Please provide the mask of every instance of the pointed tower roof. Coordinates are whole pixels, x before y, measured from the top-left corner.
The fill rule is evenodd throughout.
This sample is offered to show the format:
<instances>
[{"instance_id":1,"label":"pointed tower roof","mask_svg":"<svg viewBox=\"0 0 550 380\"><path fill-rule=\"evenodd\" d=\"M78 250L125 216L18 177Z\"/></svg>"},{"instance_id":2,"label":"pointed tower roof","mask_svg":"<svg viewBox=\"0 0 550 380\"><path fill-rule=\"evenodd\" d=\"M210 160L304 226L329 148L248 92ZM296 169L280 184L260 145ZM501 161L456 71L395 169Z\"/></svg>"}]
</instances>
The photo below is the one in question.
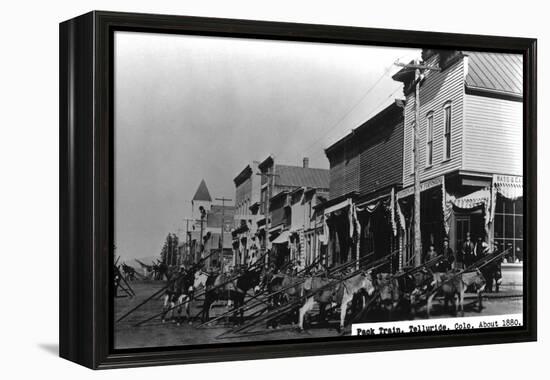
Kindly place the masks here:
<instances>
[{"instance_id":1,"label":"pointed tower roof","mask_svg":"<svg viewBox=\"0 0 550 380\"><path fill-rule=\"evenodd\" d=\"M195 201L205 201L212 202L212 199L204 179L203 179L200 184L192 200Z\"/></svg>"}]
</instances>

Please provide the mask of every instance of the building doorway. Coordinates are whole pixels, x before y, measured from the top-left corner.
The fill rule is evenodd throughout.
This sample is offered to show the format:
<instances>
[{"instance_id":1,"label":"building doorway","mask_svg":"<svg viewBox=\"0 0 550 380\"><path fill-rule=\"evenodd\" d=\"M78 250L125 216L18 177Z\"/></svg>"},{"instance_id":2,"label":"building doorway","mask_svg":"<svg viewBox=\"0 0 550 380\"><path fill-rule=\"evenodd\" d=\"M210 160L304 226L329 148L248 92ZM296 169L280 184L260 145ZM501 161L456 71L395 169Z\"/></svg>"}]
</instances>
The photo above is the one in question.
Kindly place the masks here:
<instances>
[{"instance_id":1,"label":"building doorway","mask_svg":"<svg viewBox=\"0 0 550 380\"><path fill-rule=\"evenodd\" d=\"M480 238L486 241L486 233L484 225L484 217L482 209L480 208L469 213L463 212L455 212L456 230L456 249L458 250L462 249L462 245L465 241L466 235L469 231L471 237L471 241L474 243Z\"/></svg>"}]
</instances>

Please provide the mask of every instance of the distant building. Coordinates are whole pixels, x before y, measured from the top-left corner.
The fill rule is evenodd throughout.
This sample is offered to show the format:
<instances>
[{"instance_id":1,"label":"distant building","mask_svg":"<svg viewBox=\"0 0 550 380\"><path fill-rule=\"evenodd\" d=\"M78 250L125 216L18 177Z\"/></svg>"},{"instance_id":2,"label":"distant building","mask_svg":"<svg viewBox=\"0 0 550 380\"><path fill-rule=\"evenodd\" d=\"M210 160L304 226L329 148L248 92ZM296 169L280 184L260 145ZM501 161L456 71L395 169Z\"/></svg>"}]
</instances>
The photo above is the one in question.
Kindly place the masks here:
<instances>
[{"instance_id":1,"label":"distant building","mask_svg":"<svg viewBox=\"0 0 550 380\"><path fill-rule=\"evenodd\" d=\"M269 156L257 166L261 174L260 206L262 216L257 221L259 241L261 249L272 249L273 253L269 259L280 267L291 260L296 264L304 265L305 260L301 261L295 253L297 245L303 244L304 238L300 231L304 232L304 226L296 224L292 230L292 213L302 213L306 203L300 202L300 208L292 208L292 196L294 191L304 188L327 193L329 186L329 171L325 169L309 168L309 158L304 158L302 166L295 166L276 164L273 157Z\"/></svg>"},{"instance_id":2,"label":"distant building","mask_svg":"<svg viewBox=\"0 0 550 380\"><path fill-rule=\"evenodd\" d=\"M233 239L234 261L236 265L249 264L262 257L268 249L274 251L269 260L280 266L292 260L295 264L304 265L311 262L322 250L317 239L322 238L323 224L318 218L320 214L314 207L328 198L329 176L328 169L309 168L309 160L304 158L302 166L295 166L276 164L273 157L269 156L261 162L251 162L234 179L236 195L235 227L232 232Z\"/></svg>"},{"instance_id":3,"label":"distant building","mask_svg":"<svg viewBox=\"0 0 550 380\"><path fill-rule=\"evenodd\" d=\"M302 187L294 190L289 194L290 200L290 211L291 215L289 232L290 236L290 260L296 262L298 268L302 268L316 263L321 265L321 258L326 256L326 241L324 237L323 214L323 210L322 205L328 200L328 191L324 188L320 189L314 188Z\"/></svg>"},{"instance_id":4,"label":"distant building","mask_svg":"<svg viewBox=\"0 0 550 380\"><path fill-rule=\"evenodd\" d=\"M201 226L201 219L205 218L207 212L209 212L212 204L212 198L209 191L204 179L202 179L193 197L191 202L192 206L192 217L195 221L194 225L194 229L199 229L204 228L204 225Z\"/></svg>"},{"instance_id":5,"label":"distant building","mask_svg":"<svg viewBox=\"0 0 550 380\"><path fill-rule=\"evenodd\" d=\"M249 164L235 177L233 181L235 185L235 224L232 232L233 236L233 246L234 254L233 265L244 265L256 260L258 258L260 245L257 235L257 221L263 216L259 212L261 179L259 175L258 166L259 162L255 161Z\"/></svg>"},{"instance_id":6,"label":"distant building","mask_svg":"<svg viewBox=\"0 0 550 380\"><path fill-rule=\"evenodd\" d=\"M210 265L215 267L232 265L232 239L231 234L234 224L234 217L235 209L233 205L212 205L207 215L205 242L205 251L210 252L214 251L218 252L210 257Z\"/></svg>"},{"instance_id":7,"label":"distant building","mask_svg":"<svg viewBox=\"0 0 550 380\"><path fill-rule=\"evenodd\" d=\"M231 231L233 227L235 208L233 205L220 205L214 204L211 196L205 181L202 179L192 200L192 214L195 221L192 231L189 232L190 236L192 254L196 263L202 257L210 255L206 262L206 267L219 267L224 263L224 258L232 256Z\"/></svg>"}]
</instances>

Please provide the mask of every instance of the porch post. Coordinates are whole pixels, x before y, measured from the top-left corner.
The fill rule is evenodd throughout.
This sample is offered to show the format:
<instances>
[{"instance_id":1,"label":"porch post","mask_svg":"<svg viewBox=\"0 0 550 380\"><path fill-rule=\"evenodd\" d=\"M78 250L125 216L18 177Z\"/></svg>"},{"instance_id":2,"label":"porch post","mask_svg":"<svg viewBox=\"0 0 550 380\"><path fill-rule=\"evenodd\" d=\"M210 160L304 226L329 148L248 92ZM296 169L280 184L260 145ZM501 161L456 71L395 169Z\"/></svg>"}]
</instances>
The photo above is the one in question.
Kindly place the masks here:
<instances>
[{"instance_id":1,"label":"porch post","mask_svg":"<svg viewBox=\"0 0 550 380\"><path fill-rule=\"evenodd\" d=\"M359 268L360 250L360 235L356 236L356 270L360 269Z\"/></svg>"},{"instance_id":2,"label":"porch post","mask_svg":"<svg viewBox=\"0 0 550 380\"><path fill-rule=\"evenodd\" d=\"M399 270L400 272L403 268L403 233L401 229L398 231L399 239L398 243L399 245Z\"/></svg>"}]
</instances>

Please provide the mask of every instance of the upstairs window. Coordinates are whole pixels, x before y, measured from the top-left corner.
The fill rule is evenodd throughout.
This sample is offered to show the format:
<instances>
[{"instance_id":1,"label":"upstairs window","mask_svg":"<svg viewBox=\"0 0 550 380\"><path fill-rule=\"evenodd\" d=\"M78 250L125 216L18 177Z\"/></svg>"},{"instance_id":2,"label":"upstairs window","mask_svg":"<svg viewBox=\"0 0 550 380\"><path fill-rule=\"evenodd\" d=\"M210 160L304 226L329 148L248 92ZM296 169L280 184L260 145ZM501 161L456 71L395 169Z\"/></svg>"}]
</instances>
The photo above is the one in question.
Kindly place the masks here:
<instances>
[{"instance_id":1,"label":"upstairs window","mask_svg":"<svg viewBox=\"0 0 550 380\"><path fill-rule=\"evenodd\" d=\"M451 138L452 122L452 118L451 103L449 102L444 105L444 148L443 152L444 156L444 160L447 160L451 158Z\"/></svg>"},{"instance_id":2,"label":"upstairs window","mask_svg":"<svg viewBox=\"0 0 550 380\"><path fill-rule=\"evenodd\" d=\"M427 132L426 141L426 166L428 167L432 166L433 162L433 112L429 112L427 116L427 127L426 134Z\"/></svg>"}]
</instances>

